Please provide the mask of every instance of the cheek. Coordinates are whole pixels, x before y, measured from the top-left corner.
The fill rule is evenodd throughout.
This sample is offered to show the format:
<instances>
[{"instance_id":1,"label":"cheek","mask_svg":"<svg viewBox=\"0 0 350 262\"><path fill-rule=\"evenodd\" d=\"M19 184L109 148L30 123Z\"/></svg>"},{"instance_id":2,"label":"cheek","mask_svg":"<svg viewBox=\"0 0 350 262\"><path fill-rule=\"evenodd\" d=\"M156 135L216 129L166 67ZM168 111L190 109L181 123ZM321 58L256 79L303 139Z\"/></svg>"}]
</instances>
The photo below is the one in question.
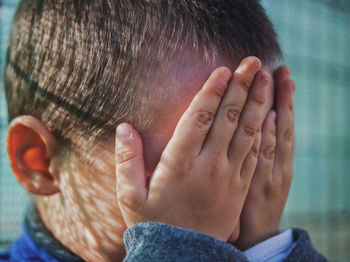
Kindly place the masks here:
<instances>
[{"instance_id":1,"label":"cheek","mask_svg":"<svg viewBox=\"0 0 350 262\"><path fill-rule=\"evenodd\" d=\"M82 188L89 190L91 194L97 194L102 196L109 200L113 200L115 193L115 185L116 181L115 172L115 162L114 158L115 150L114 146L114 141L107 141L103 145L102 143L97 147L91 150L84 154L84 161L75 160L75 171L80 174L81 179L84 180L84 184Z\"/></svg>"}]
</instances>

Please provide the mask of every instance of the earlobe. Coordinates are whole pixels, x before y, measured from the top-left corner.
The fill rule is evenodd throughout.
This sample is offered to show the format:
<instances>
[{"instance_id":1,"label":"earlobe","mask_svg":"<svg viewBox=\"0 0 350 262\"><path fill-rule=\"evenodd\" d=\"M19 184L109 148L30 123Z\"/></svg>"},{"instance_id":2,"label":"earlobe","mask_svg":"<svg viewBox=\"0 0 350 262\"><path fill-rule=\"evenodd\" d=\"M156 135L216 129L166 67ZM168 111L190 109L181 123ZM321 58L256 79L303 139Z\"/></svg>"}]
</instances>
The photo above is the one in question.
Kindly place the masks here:
<instances>
[{"instance_id":1,"label":"earlobe","mask_svg":"<svg viewBox=\"0 0 350 262\"><path fill-rule=\"evenodd\" d=\"M58 184L58 179L57 174L53 174L50 170L51 159L56 154L58 145L54 135L52 133L44 124L37 119L31 116L19 116L11 122L8 130L7 143L7 149L11 167L16 178L20 184L30 192L37 195L49 195L54 194L60 191Z\"/></svg>"}]
</instances>

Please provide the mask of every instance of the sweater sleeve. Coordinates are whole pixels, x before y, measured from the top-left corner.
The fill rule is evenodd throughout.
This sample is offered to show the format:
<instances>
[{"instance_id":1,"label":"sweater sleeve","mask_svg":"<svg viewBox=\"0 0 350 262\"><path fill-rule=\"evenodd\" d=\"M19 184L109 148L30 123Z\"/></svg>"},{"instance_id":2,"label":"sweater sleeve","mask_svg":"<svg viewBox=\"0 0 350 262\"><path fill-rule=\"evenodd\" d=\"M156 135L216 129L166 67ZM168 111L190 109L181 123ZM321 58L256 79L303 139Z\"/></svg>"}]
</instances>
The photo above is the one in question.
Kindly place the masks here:
<instances>
[{"instance_id":1,"label":"sweater sleeve","mask_svg":"<svg viewBox=\"0 0 350 262\"><path fill-rule=\"evenodd\" d=\"M146 222L137 224L127 229L124 235L124 239L126 250L126 256L123 262L132 262L165 261L169 262L176 261L211 261L232 262L236 261L249 262L244 254L233 246L225 242L208 235L195 231L160 223L152 222Z\"/></svg>"},{"instance_id":2,"label":"sweater sleeve","mask_svg":"<svg viewBox=\"0 0 350 262\"><path fill-rule=\"evenodd\" d=\"M313 246L309 237L308 233L304 230L295 228L293 231L294 247L291 251L288 256L284 261L287 262L296 262L294 261L303 262L327 262L327 259L316 250Z\"/></svg>"}]
</instances>

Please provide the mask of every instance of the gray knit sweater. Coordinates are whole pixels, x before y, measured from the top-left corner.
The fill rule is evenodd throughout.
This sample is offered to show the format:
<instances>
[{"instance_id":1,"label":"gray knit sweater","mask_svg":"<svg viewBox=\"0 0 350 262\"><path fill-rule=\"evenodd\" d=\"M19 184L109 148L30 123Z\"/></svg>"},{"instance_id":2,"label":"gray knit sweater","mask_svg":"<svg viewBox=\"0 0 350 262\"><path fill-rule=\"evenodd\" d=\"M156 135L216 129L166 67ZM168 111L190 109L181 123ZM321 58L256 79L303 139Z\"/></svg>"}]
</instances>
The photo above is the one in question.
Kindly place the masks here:
<instances>
[{"instance_id":1,"label":"gray knit sweater","mask_svg":"<svg viewBox=\"0 0 350 262\"><path fill-rule=\"evenodd\" d=\"M129 229L124 233L124 238L127 254L124 262L139 262L162 261L172 262L173 261L209 261L223 261L221 262L237 261L248 262L244 254L233 246L225 242L204 234L198 232L164 224L151 222L137 224ZM321 261L319 262L327 261L322 255L315 250L306 231L299 229L293 229L293 234L295 246L285 261L292 262L303 261L308 262Z\"/></svg>"},{"instance_id":2,"label":"gray knit sweater","mask_svg":"<svg viewBox=\"0 0 350 262\"><path fill-rule=\"evenodd\" d=\"M164 224L152 222L138 224L128 229L124 235L124 240L127 254L124 260L126 262L171 261L220 261L224 262L229 261L248 261L244 254L233 246L225 242L204 234L198 232ZM84 260L70 251L57 240L46 228L42 222L34 205L32 205L28 210L23 229L23 234L13 244L10 250L0 254L0 261L5 261L20 262L24 261L51 262L79 262ZM317 261L326 261L326 259L316 251L312 245L307 233L299 229L293 229L294 247L285 261L306 261L310 262Z\"/></svg>"}]
</instances>

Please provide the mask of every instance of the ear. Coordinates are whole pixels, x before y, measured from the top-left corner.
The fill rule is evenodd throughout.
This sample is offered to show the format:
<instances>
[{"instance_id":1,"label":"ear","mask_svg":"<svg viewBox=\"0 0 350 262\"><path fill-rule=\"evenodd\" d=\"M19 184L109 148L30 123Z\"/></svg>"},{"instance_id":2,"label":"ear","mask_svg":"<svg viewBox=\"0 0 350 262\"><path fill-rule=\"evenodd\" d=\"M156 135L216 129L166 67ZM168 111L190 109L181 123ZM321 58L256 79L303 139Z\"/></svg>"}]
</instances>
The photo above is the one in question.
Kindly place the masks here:
<instances>
[{"instance_id":1,"label":"ear","mask_svg":"<svg viewBox=\"0 0 350 262\"><path fill-rule=\"evenodd\" d=\"M56 153L58 148L58 144L56 139L52 132L41 122L37 119L31 116L19 116L10 123L7 136L7 148L10 164L14 174L19 183L30 192L37 195L51 195L60 191L58 184L58 177L50 171L50 163L52 158Z\"/></svg>"}]
</instances>

